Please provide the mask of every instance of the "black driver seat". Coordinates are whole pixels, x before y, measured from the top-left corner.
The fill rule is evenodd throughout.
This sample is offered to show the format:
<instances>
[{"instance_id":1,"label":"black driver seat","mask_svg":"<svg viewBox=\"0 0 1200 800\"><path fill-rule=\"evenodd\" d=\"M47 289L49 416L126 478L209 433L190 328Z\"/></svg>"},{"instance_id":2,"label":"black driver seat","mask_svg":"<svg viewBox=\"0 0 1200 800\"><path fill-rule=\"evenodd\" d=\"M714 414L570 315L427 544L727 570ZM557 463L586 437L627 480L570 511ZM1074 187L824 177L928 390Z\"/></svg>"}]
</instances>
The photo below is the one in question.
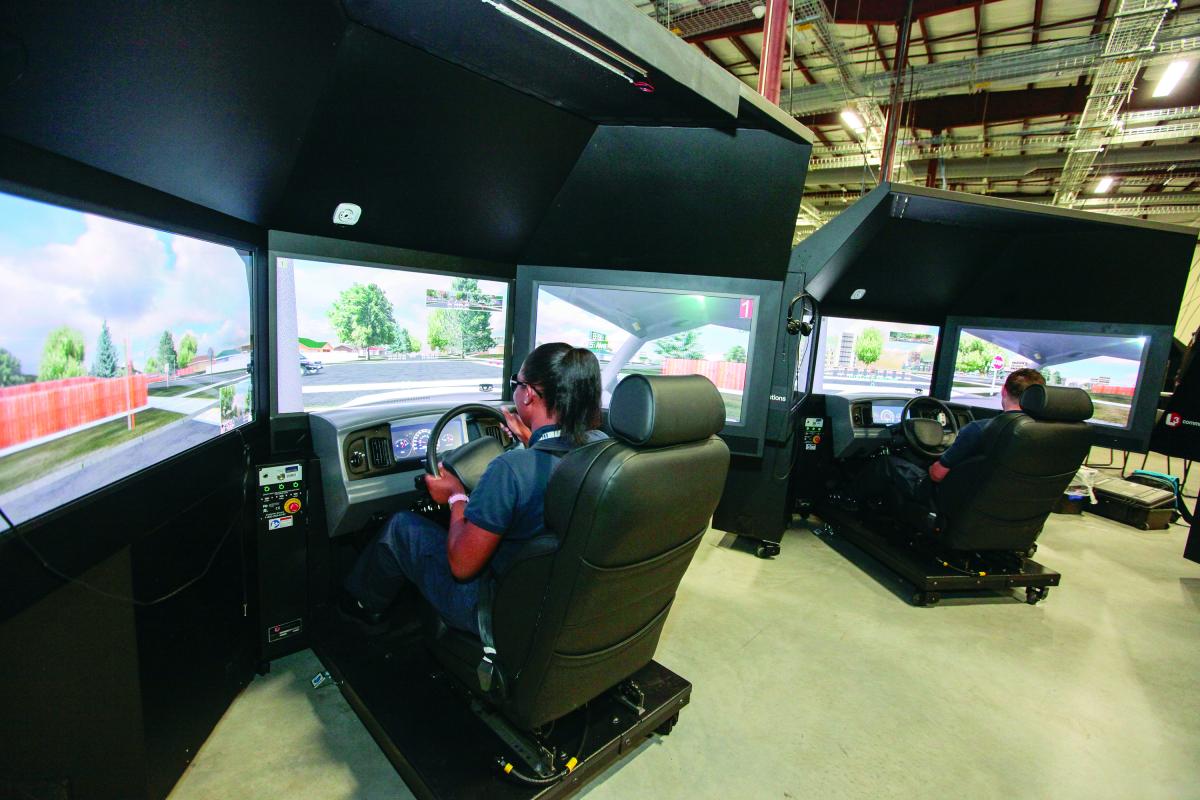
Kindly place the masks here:
<instances>
[{"instance_id":1,"label":"black driver seat","mask_svg":"<svg viewBox=\"0 0 1200 800\"><path fill-rule=\"evenodd\" d=\"M616 685L651 661L680 581L700 543L723 490L729 463L729 448L715 435L725 424L724 402L713 384L702 376L650 377L635 375L624 378L612 395L609 421L616 438L581 446L564 457L550 479L545 504L546 533L528 542L504 573L493 576L489 618L486 606L479 619L490 626L495 649L494 666L484 667L482 640L439 624L431 643L435 657L471 690L484 695L519 728L530 730L562 716Z\"/></svg>"},{"instance_id":2,"label":"black driver seat","mask_svg":"<svg viewBox=\"0 0 1200 800\"><path fill-rule=\"evenodd\" d=\"M984 434L982 452L952 469L936 491L941 543L953 550L1027 552L1040 533L1049 514L1090 451L1092 432L1084 421L1092 416L1094 404L1083 389L1032 385L1021 396L1022 413L1007 413L989 423Z\"/></svg>"}]
</instances>

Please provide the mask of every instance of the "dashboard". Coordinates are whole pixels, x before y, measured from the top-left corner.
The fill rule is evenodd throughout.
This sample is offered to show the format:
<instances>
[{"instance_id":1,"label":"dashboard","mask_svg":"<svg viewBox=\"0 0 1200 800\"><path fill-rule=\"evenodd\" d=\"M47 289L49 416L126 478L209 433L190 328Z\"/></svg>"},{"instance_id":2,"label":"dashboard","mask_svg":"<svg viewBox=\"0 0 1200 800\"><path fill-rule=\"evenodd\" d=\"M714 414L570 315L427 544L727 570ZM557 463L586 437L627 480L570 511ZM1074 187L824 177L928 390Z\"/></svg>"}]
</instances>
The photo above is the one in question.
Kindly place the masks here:
<instances>
[{"instance_id":1,"label":"dashboard","mask_svg":"<svg viewBox=\"0 0 1200 800\"><path fill-rule=\"evenodd\" d=\"M833 457L844 458L870 454L883 445L892 442L894 427L901 422L903 409L909 398L851 394L847 395L830 395L826 397L826 412L830 416ZM970 407L953 403L946 403L961 428L975 419ZM935 420L944 426L948 423L944 411L927 406L915 409L916 416Z\"/></svg>"},{"instance_id":2,"label":"dashboard","mask_svg":"<svg viewBox=\"0 0 1200 800\"><path fill-rule=\"evenodd\" d=\"M414 499L415 483L425 471L429 439L433 427L448 407L407 402L402 404L384 404L311 413L309 419L315 453L321 462L321 478L329 536L339 536L355 532L369 523L374 516L389 514L405 508ZM439 456L478 437L491 435L507 443L508 437L496 420L486 417L477 420L469 414L453 419L444 427L437 445Z\"/></svg>"}]
</instances>

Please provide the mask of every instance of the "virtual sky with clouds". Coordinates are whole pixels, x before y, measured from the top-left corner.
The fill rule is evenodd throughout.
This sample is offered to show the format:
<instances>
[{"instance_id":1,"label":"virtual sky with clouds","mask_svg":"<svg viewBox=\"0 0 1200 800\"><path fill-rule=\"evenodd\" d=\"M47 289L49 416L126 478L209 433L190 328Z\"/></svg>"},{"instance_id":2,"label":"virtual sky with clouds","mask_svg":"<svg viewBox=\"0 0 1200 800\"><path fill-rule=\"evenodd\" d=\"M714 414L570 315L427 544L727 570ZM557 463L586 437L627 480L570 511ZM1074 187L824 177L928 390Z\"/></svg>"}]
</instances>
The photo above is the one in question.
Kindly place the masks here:
<instances>
[{"instance_id":1,"label":"virtual sky with clouds","mask_svg":"<svg viewBox=\"0 0 1200 800\"><path fill-rule=\"evenodd\" d=\"M232 248L0 193L0 290L4 311L0 316L0 346L19 358L24 373L36 374L48 333L65 324L81 333L85 343L85 367L92 367L103 320L107 321L121 361L126 340L136 369L143 369L147 358L155 353L163 330L171 330L176 343L188 332L196 337L200 354L236 348L250 342L250 307L246 265L238 253Z\"/></svg>"}]
</instances>

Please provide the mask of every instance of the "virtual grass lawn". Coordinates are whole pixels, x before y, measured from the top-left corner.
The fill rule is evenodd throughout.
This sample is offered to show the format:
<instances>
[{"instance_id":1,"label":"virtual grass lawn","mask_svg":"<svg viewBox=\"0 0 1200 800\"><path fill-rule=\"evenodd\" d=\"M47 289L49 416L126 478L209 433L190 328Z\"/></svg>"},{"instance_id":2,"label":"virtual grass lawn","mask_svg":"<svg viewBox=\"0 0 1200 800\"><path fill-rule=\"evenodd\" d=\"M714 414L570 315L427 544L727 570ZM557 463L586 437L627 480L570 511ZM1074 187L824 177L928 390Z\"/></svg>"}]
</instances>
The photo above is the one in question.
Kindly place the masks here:
<instances>
[{"instance_id":1,"label":"virtual grass lawn","mask_svg":"<svg viewBox=\"0 0 1200 800\"><path fill-rule=\"evenodd\" d=\"M150 409L136 413L136 428L130 432L125 418L106 423L0 458L0 493L5 493L90 454L128 441L181 418L186 415L159 409Z\"/></svg>"}]
</instances>

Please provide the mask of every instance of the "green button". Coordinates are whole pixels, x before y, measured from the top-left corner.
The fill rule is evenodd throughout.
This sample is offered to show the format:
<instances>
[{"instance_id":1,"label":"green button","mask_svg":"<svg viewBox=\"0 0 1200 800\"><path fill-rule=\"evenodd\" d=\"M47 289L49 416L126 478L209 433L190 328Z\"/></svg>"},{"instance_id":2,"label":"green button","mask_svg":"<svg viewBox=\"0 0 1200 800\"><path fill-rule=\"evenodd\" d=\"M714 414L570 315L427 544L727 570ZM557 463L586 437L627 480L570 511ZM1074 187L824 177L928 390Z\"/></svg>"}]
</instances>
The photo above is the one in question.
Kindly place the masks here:
<instances>
[{"instance_id":1,"label":"green button","mask_svg":"<svg viewBox=\"0 0 1200 800\"><path fill-rule=\"evenodd\" d=\"M268 486L263 486L262 488L264 492L268 492L270 491L270 487Z\"/></svg>"},{"instance_id":2,"label":"green button","mask_svg":"<svg viewBox=\"0 0 1200 800\"><path fill-rule=\"evenodd\" d=\"M300 483L297 481L292 483L293 487L299 487Z\"/></svg>"}]
</instances>

